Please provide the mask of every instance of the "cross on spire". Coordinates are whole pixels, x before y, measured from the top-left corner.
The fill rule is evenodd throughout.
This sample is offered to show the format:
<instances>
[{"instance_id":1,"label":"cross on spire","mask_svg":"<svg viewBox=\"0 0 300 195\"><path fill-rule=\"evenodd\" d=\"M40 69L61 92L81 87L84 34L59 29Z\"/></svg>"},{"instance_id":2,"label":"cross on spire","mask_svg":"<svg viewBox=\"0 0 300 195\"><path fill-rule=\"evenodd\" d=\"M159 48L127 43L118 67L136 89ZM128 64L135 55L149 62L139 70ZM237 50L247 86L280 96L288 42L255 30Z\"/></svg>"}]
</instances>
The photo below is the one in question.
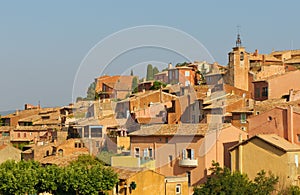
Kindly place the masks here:
<instances>
[{"instance_id":1,"label":"cross on spire","mask_svg":"<svg viewBox=\"0 0 300 195\"><path fill-rule=\"evenodd\" d=\"M241 47L242 46L242 42L240 36L240 27L242 26L238 25L237 26L237 34L236 47Z\"/></svg>"}]
</instances>

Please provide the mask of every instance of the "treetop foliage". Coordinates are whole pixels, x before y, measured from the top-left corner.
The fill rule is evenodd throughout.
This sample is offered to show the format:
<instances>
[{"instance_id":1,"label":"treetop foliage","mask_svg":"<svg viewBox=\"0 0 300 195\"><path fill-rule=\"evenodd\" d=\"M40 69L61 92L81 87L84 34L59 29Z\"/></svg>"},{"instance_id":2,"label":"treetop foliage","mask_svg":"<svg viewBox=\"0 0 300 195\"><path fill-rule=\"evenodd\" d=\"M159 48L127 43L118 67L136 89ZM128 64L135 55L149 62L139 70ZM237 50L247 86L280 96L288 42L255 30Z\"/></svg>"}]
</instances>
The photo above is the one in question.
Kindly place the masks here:
<instances>
[{"instance_id":1,"label":"treetop foliage","mask_svg":"<svg viewBox=\"0 0 300 195\"><path fill-rule=\"evenodd\" d=\"M83 155L66 167L59 167L55 165L48 165L45 167L41 166L38 162L32 161L23 161L18 162L12 161L6 161L0 165L0 195L15 195L34 194L44 192L49 192L53 194L97 194L100 192L104 192L113 188L118 181L117 174L110 168L104 166L100 161L93 157L87 155Z\"/></svg>"},{"instance_id":2,"label":"treetop foliage","mask_svg":"<svg viewBox=\"0 0 300 195\"><path fill-rule=\"evenodd\" d=\"M278 177L275 176L271 173L267 176L266 172L262 170L258 173L256 178L252 182L247 176L247 175L236 172L231 173L231 172L228 168L224 168L220 167L219 163L213 161L212 166L209 170L213 172L207 180L205 184L199 187L194 187L194 195L221 195L234 194L232 195L246 194L267 195L272 193L275 189L275 185L278 181Z\"/></svg>"}]
</instances>

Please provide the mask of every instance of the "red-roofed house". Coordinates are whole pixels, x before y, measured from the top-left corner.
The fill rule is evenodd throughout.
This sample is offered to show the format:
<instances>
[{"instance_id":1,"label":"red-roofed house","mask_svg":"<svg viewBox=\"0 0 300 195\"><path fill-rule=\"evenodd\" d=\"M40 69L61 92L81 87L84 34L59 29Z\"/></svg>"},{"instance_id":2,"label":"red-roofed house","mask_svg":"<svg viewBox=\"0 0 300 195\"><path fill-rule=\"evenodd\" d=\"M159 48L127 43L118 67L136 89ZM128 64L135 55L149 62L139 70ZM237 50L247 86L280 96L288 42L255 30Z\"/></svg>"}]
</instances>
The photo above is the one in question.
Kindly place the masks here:
<instances>
[{"instance_id":1,"label":"red-roofed house","mask_svg":"<svg viewBox=\"0 0 300 195\"><path fill-rule=\"evenodd\" d=\"M135 76L127 76L121 75L109 76L105 75L95 79L96 84L96 88L95 90L98 95L99 93L100 98L103 99L108 99L112 98L121 99L125 99L132 91L132 81L134 77Z\"/></svg>"}]
</instances>

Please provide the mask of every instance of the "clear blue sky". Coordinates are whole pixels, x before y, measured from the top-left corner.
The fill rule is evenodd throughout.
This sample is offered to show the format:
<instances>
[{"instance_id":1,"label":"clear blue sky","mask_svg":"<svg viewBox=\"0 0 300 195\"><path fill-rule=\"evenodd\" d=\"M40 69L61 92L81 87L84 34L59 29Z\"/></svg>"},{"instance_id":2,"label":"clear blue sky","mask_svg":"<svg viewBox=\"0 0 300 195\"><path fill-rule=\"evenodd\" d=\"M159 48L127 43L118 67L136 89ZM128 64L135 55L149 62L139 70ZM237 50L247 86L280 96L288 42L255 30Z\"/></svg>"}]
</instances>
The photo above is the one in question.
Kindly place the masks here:
<instances>
[{"instance_id":1,"label":"clear blue sky","mask_svg":"<svg viewBox=\"0 0 300 195\"><path fill-rule=\"evenodd\" d=\"M77 1L73 0L57 1L15 1L0 1L0 63L1 67L0 78L1 87L0 98L0 111L12 109L21 109L25 103L37 104L39 100L43 106L60 106L68 104L72 99L72 90L75 74L81 62L90 49L101 40L113 33L123 29L140 25L164 25L184 31L199 40L209 51L213 56L215 60L222 64L227 64L227 54L234 45L237 31L236 26L240 24L243 44L248 51L253 51L257 48L261 52L271 52L272 50L295 49L300 49L299 26L300 13L299 9L300 5L299 1L260 1L256 0L246 1L165 1Z\"/></svg>"}]
</instances>

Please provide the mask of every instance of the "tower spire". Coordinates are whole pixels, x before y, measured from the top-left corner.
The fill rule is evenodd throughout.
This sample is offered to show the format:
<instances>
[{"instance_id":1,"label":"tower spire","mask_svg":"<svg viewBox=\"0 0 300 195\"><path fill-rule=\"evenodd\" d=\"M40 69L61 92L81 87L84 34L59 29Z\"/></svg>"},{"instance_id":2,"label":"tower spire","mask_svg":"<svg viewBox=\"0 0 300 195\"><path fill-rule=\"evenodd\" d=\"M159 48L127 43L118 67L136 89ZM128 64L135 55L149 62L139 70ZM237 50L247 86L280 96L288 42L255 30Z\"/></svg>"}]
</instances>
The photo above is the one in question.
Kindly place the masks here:
<instances>
[{"instance_id":1,"label":"tower spire","mask_svg":"<svg viewBox=\"0 0 300 195\"><path fill-rule=\"evenodd\" d=\"M240 27L238 24L237 29L237 34L236 47L241 47L242 46L242 42L240 36Z\"/></svg>"}]
</instances>

